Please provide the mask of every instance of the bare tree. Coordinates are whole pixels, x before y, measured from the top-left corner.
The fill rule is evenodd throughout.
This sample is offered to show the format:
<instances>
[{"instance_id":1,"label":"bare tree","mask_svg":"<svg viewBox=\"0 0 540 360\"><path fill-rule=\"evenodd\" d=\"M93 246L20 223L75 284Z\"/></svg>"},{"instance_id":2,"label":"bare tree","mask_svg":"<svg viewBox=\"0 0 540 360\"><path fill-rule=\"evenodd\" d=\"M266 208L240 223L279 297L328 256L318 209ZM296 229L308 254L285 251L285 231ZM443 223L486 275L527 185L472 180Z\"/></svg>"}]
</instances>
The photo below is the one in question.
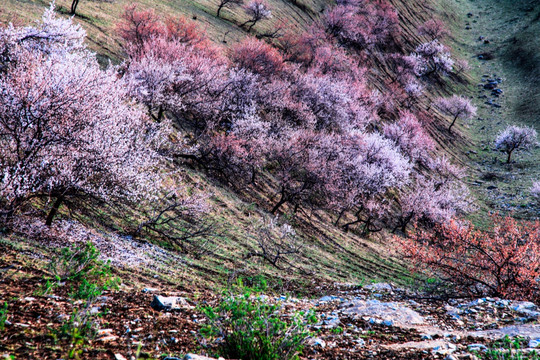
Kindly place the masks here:
<instances>
[{"instance_id":1,"label":"bare tree","mask_svg":"<svg viewBox=\"0 0 540 360\"><path fill-rule=\"evenodd\" d=\"M217 11L217 17L220 17L220 13L223 8L231 7L235 5L242 5L244 2L244 0L220 0L219 3Z\"/></svg>"},{"instance_id":2,"label":"bare tree","mask_svg":"<svg viewBox=\"0 0 540 360\"><path fill-rule=\"evenodd\" d=\"M72 0L71 9L70 13L73 15L77 14L76 13L76 10L80 1L81 0ZM114 0L92 0L94 1L101 2L105 2L110 3L114 2Z\"/></svg>"},{"instance_id":3,"label":"bare tree","mask_svg":"<svg viewBox=\"0 0 540 360\"><path fill-rule=\"evenodd\" d=\"M258 249L250 252L243 258L246 260L253 257L260 257L278 269L283 269L281 263L287 263L292 266L289 256L299 254L303 246L299 242L294 230L289 224L279 224L277 217L258 222L254 224L255 232L252 236L257 241Z\"/></svg>"}]
</instances>

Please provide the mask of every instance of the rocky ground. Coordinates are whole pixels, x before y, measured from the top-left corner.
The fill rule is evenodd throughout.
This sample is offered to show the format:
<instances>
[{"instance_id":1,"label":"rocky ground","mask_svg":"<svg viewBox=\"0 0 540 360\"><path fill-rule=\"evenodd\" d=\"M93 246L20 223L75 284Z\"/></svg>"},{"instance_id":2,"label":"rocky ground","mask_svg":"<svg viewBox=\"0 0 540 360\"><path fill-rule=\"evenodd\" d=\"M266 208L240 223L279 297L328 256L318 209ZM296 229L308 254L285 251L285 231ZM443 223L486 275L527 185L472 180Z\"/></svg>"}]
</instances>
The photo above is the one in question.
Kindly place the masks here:
<instances>
[{"instance_id":1,"label":"rocky ground","mask_svg":"<svg viewBox=\"0 0 540 360\"><path fill-rule=\"evenodd\" d=\"M17 359L53 359L68 358L72 349L81 349L78 357L84 359L110 359L181 358L188 353L206 353L199 341L199 328L206 318L196 309L199 304L216 304L219 299L212 293L198 292L193 289L177 289L173 291L164 284L155 283L149 288L122 285L119 290L104 293L87 308L82 301L69 299L67 286L56 288L46 295L38 295L43 287L43 273L19 261L17 256L4 253L0 267L2 274L0 281L0 304L9 303L4 330L0 331L0 355ZM284 315L301 310L315 309L319 322L311 327L314 336L308 339L302 359L473 359L487 349L493 347L493 341L505 336L522 336L523 345L531 350L540 344L540 326L536 324L540 316L537 305L527 302L488 298L469 300L438 301L422 298L421 293L398 288L386 283L365 286L338 284L329 284L312 287L312 298L298 298L282 295L263 296L264 301L281 303ZM71 320L74 314L93 314L96 333L83 347L74 333L69 340L61 335L75 320L77 329L83 328L85 316Z\"/></svg>"}]
</instances>

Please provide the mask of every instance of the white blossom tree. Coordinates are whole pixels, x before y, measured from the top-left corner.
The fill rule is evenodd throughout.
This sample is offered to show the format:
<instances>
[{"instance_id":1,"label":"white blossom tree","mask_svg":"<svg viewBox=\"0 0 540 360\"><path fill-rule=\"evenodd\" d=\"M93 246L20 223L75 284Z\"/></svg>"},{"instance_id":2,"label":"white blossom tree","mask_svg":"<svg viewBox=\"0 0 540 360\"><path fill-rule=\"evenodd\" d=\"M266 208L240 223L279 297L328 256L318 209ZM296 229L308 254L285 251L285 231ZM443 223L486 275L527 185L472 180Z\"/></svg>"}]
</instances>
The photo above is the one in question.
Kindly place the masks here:
<instances>
[{"instance_id":1,"label":"white blossom tree","mask_svg":"<svg viewBox=\"0 0 540 360\"><path fill-rule=\"evenodd\" d=\"M241 27L245 26L249 24L247 31L250 32L253 27L261 20L268 19L272 17L272 13L267 4L264 0L253 0L244 9L246 13L250 18L245 22L241 26Z\"/></svg>"},{"instance_id":2,"label":"white blossom tree","mask_svg":"<svg viewBox=\"0 0 540 360\"><path fill-rule=\"evenodd\" d=\"M514 151L522 151L530 149L537 144L537 133L535 129L528 127L520 127L512 125L500 132L495 141L495 148L507 154L507 163L511 163L511 157Z\"/></svg>"},{"instance_id":3,"label":"white blossom tree","mask_svg":"<svg viewBox=\"0 0 540 360\"><path fill-rule=\"evenodd\" d=\"M45 12L42 23L33 28L20 28L10 27L0 30L0 48L4 48L0 78L0 202L8 219L34 198L53 200L45 223L50 225L61 205L93 200L108 201L123 199L137 201L157 197L162 178L154 169L162 157L156 151L163 136L162 129L148 120L138 107L129 105L126 87L113 69L102 71L94 55L83 48L85 32L69 20L55 18L53 6Z\"/></svg>"}]
</instances>

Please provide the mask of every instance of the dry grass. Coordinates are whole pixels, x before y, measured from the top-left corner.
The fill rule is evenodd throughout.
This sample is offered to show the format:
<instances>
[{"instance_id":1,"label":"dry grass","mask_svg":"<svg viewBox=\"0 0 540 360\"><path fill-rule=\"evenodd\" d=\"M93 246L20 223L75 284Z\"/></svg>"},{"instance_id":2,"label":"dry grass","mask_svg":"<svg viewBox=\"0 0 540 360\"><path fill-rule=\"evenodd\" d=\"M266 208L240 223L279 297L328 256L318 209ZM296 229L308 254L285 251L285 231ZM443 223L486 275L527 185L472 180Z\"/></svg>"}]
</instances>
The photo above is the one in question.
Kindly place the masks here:
<instances>
[{"instance_id":1,"label":"dry grass","mask_svg":"<svg viewBox=\"0 0 540 360\"><path fill-rule=\"evenodd\" d=\"M141 8L154 8L161 16L180 15L185 16L193 20L209 34L210 38L217 42L233 43L244 37L246 33L237 25L248 20L241 7L222 9L221 18L216 18L217 0L138 0L137 2ZM134 2L126 0L117 0L112 3L86 0L82 0L78 7L75 21L81 24L87 31L89 47L101 55L119 61L122 56L121 45L118 38L115 34L115 25L119 20L125 6ZM289 26L302 30L322 11L333 1L329 0L302 0L295 2L299 5L294 5L291 0L269 0L268 3L273 15L272 19L262 21L253 28L252 33L263 33L271 31L279 22L284 22ZM44 0L2 0L2 7L0 11L0 23L17 22L27 23L39 18L50 2ZM57 9L67 16L71 5L71 0L56 0Z\"/></svg>"}]
</instances>

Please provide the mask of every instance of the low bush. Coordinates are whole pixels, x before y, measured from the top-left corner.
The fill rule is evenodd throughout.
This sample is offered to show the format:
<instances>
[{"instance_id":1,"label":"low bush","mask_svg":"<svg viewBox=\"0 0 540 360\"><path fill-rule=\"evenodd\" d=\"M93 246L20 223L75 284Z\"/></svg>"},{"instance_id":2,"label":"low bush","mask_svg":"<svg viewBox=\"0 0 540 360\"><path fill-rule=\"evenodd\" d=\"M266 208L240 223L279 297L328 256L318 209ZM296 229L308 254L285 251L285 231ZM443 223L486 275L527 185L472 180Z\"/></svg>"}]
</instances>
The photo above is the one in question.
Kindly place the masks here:
<instances>
[{"instance_id":1,"label":"low bush","mask_svg":"<svg viewBox=\"0 0 540 360\"><path fill-rule=\"evenodd\" d=\"M3 305L0 309L0 331L3 331L5 328L6 323L7 319L8 307L8 303L6 302L5 301Z\"/></svg>"},{"instance_id":2,"label":"low bush","mask_svg":"<svg viewBox=\"0 0 540 360\"><path fill-rule=\"evenodd\" d=\"M528 339L519 336L511 339L509 336L505 336L505 337L495 342L484 352L479 353L475 352L477 357L483 360L540 360L540 354L534 350L531 351L523 350L528 347Z\"/></svg>"},{"instance_id":3,"label":"low bush","mask_svg":"<svg viewBox=\"0 0 540 360\"><path fill-rule=\"evenodd\" d=\"M264 296L240 285L240 292L225 293L220 303L215 307L208 306L201 309L209 323L201 329L201 334L209 346L215 348L222 357L246 360L289 360L298 359L303 349L304 343L310 335L308 324L317 321L314 312L298 312L291 315L282 314L282 307L280 303L270 304Z\"/></svg>"}]
</instances>

